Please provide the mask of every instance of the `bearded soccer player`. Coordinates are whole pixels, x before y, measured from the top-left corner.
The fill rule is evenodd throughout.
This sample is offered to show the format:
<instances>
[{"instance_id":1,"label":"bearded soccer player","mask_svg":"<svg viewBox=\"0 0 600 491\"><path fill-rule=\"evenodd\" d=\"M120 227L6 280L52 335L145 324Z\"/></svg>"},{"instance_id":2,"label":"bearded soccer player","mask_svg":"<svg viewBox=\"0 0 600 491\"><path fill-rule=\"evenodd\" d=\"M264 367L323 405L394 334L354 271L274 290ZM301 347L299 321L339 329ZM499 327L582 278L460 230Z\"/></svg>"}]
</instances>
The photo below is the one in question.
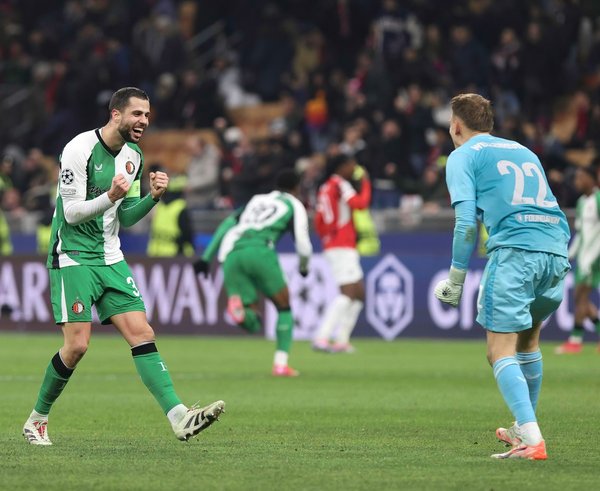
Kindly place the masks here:
<instances>
[{"instance_id":1,"label":"bearded soccer player","mask_svg":"<svg viewBox=\"0 0 600 491\"><path fill-rule=\"evenodd\" d=\"M186 407L175 392L167 366L157 350L153 328L147 322L143 300L121 250L118 235L120 225L132 226L152 209L167 189L168 175L162 172L150 172L150 193L140 197L140 183L143 167L143 157L138 143L149 123L150 106L148 96L140 89L128 87L114 92L109 104L110 119L104 127L79 134L66 145L60 157L60 176L47 263L50 277L52 307L56 323L62 326L64 342L47 367L34 409L23 427L23 435L30 444L51 445L47 430L49 412L71 377L78 363L86 353L91 335L92 308L94 304L102 324L113 324L130 346L135 366L143 382L155 398L166 415L177 438L186 441L211 425L224 410L224 401L217 401L205 407Z\"/></svg>"},{"instance_id":2,"label":"bearded soccer player","mask_svg":"<svg viewBox=\"0 0 600 491\"><path fill-rule=\"evenodd\" d=\"M289 291L278 260L275 244L286 231L292 231L299 259L298 271L303 276L307 276L312 247L309 234L307 214L303 204L298 200L300 179L294 171L286 170L277 175L276 190L266 194L254 195L246 206L226 218L217 229L201 258L194 265L196 272L207 275L210 262L217 253L219 262L223 264L224 282L228 297L228 313L237 325L251 333L259 331L261 327L261 320L257 313L258 292L262 293L273 302L278 312L276 328L276 347L272 375L279 377L295 377L300 373L288 364L289 353L292 343L294 322L290 306Z\"/></svg>"},{"instance_id":3,"label":"bearded soccer player","mask_svg":"<svg viewBox=\"0 0 600 491\"><path fill-rule=\"evenodd\" d=\"M542 322L557 309L562 300L564 279L570 267L567 257L567 246L570 235L566 219L549 187L544 171L537 156L521 144L492 136L493 116L490 102L478 94L463 94L452 98L451 105L450 135L456 147L447 161L447 183L456 217L449 278L438 283L433 293L440 300L455 307L459 304L470 257L475 245L477 217L482 221L489 235L486 245L489 258L483 274L477 304L478 312L477 321L487 330L487 356L499 389L515 420L512 427L496 429L496 436L512 449L491 456L498 459L512 458L543 460L547 458L546 445L537 421L536 410L543 374L542 356L539 347L539 335Z\"/></svg>"}]
</instances>

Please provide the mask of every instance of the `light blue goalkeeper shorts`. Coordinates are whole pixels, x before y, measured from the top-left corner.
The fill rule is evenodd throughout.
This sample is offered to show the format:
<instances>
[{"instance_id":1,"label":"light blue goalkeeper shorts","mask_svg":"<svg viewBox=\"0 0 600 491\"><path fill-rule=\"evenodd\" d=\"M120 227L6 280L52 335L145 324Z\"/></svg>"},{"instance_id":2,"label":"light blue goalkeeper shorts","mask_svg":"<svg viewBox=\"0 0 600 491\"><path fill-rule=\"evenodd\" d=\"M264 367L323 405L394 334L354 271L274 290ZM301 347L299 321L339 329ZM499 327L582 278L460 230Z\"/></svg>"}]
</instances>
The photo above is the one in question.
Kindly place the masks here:
<instances>
[{"instance_id":1,"label":"light blue goalkeeper shorts","mask_svg":"<svg viewBox=\"0 0 600 491\"><path fill-rule=\"evenodd\" d=\"M496 332L519 332L530 328L549 317L558 307L563 299L564 279L570 268L567 258L543 252L535 252L512 248L498 248L492 252L483 274L477 304L478 311L477 322L488 330Z\"/></svg>"}]
</instances>

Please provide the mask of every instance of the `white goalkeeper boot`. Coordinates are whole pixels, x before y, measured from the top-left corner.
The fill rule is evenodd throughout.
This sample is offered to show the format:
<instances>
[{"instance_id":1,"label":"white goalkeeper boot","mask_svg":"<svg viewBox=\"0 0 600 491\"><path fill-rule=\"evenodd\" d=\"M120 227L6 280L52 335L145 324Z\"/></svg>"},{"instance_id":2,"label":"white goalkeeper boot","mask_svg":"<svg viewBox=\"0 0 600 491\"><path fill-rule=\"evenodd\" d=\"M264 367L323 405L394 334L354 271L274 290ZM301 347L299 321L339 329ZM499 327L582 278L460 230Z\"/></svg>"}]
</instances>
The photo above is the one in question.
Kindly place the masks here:
<instances>
[{"instance_id":1,"label":"white goalkeeper boot","mask_svg":"<svg viewBox=\"0 0 600 491\"><path fill-rule=\"evenodd\" d=\"M197 404L189 408L180 421L172 425L173 430L177 438L182 441L188 441L188 440L207 428L213 423L218 420L220 415L225 412L225 405L224 401L220 400L201 408L197 407Z\"/></svg>"}]
</instances>

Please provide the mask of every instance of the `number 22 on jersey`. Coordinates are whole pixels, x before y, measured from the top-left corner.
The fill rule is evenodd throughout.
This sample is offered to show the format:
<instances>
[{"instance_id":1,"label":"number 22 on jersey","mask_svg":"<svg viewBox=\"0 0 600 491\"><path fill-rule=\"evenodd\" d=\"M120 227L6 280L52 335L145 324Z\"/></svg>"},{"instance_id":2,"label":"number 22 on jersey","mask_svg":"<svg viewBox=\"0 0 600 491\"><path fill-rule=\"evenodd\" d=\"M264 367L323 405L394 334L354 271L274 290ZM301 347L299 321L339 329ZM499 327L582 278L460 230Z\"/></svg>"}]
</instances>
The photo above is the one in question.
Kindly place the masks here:
<instances>
[{"instance_id":1,"label":"number 22 on jersey","mask_svg":"<svg viewBox=\"0 0 600 491\"><path fill-rule=\"evenodd\" d=\"M552 196L552 200L547 200L548 188L544 174L536 164L531 162L526 162L520 165L507 160L502 160L497 163L498 172L502 175L514 174L515 182L511 205L535 205L545 208L550 208L558 206L556 201ZM528 181L531 179L537 179L537 193L535 197L524 196L526 180Z\"/></svg>"}]
</instances>

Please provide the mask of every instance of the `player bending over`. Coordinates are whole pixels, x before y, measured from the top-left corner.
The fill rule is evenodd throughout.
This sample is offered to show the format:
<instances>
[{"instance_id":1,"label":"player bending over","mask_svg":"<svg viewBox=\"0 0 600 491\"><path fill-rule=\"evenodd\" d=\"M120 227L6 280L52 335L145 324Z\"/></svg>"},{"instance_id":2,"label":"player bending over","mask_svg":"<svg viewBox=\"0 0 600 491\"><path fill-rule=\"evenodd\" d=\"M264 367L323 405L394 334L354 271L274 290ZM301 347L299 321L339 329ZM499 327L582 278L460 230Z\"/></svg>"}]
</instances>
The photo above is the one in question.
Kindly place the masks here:
<instances>
[{"instance_id":1,"label":"player bending over","mask_svg":"<svg viewBox=\"0 0 600 491\"><path fill-rule=\"evenodd\" d=\"M567 258L569 231L566 219L549 187L544 171L536 155L519 143L491 136L493 115L490 102L478 94L461 94L451 100L452 113L449 132L456 148L449 157L447 165L447 183L456 217L449 278L438 283L434 291L436 298L455 307L459 303L470 257L475 245L477 217L483 222L489 235L486 245L489 257L482 278L477 303L478 313L477 320L487 331L487 356L500 391L516 422L509 429L499 428L495 432L499 439L512 447L508 452L491 455L495 458L516 458L542 460L547 458L545 442L537 422L536 408L542 380L542 357L539 347L539 335L542 321L555 311L562 300L564 278L570 268Z\"/></svg>"},{"instance_id":2,"label":"player bending over","mask_svg":"<svg viewBox=\"0 0 600 491\"><path fill-rule=\"evenodd\" d=\"M202 256L194 265L196 272L204 275L208 274L210 262L218 251L218 261L223 264L224 282L228 297L227 311L236 324L251 333L259 331L261 327L261 320L258 314L258 292L262 293L273 302L278 311L276 330L276 349L272 375L285 377L296 376L300 373L288 365L289 352L292 343L294 323L290 307L288 288L275 249L275 244L286 231L292 230L299 259L299 272L305 277L308 273L308 264L312 251L306 210L298 199L300 179L294 171L281 171L276 180L277 190L267 194L256 194L244 208L237 211L224 220L218 228Z\"/></svg>"},{"instance_id":3,"label":"player bending over","mask_svg":"<svg viewBox=\"0 0 600 491\"><path fill-rule=\"evenodd\" d=\"M77 365L87 351L91 334L92 308L94 304L102 324L113 324L129 344L136 368L143 382L164 411L177 438L186 441L211 425L224 410L224 401L217 401L203 408L186 407L175 392L168 369L156 347L154 331L147 321L144 303L120 248L118 233L120 225L132 226L152 209L167 189L168 175L162 172L150 173L150 193L140 198L140 180L143 168L143 157L138 143L149 123L150 106L148 96L140 89L129 87L114 92L109 104L110 119L104 127L79 134L65 146L60 158L61 169L47 264L49 269L52 307L56 323L62 326L64 342L47 367L34 409L23 427L23 435L30 444L51 445L47 429L49 412L71 377Z\"/></svg>"}]
</instances>

